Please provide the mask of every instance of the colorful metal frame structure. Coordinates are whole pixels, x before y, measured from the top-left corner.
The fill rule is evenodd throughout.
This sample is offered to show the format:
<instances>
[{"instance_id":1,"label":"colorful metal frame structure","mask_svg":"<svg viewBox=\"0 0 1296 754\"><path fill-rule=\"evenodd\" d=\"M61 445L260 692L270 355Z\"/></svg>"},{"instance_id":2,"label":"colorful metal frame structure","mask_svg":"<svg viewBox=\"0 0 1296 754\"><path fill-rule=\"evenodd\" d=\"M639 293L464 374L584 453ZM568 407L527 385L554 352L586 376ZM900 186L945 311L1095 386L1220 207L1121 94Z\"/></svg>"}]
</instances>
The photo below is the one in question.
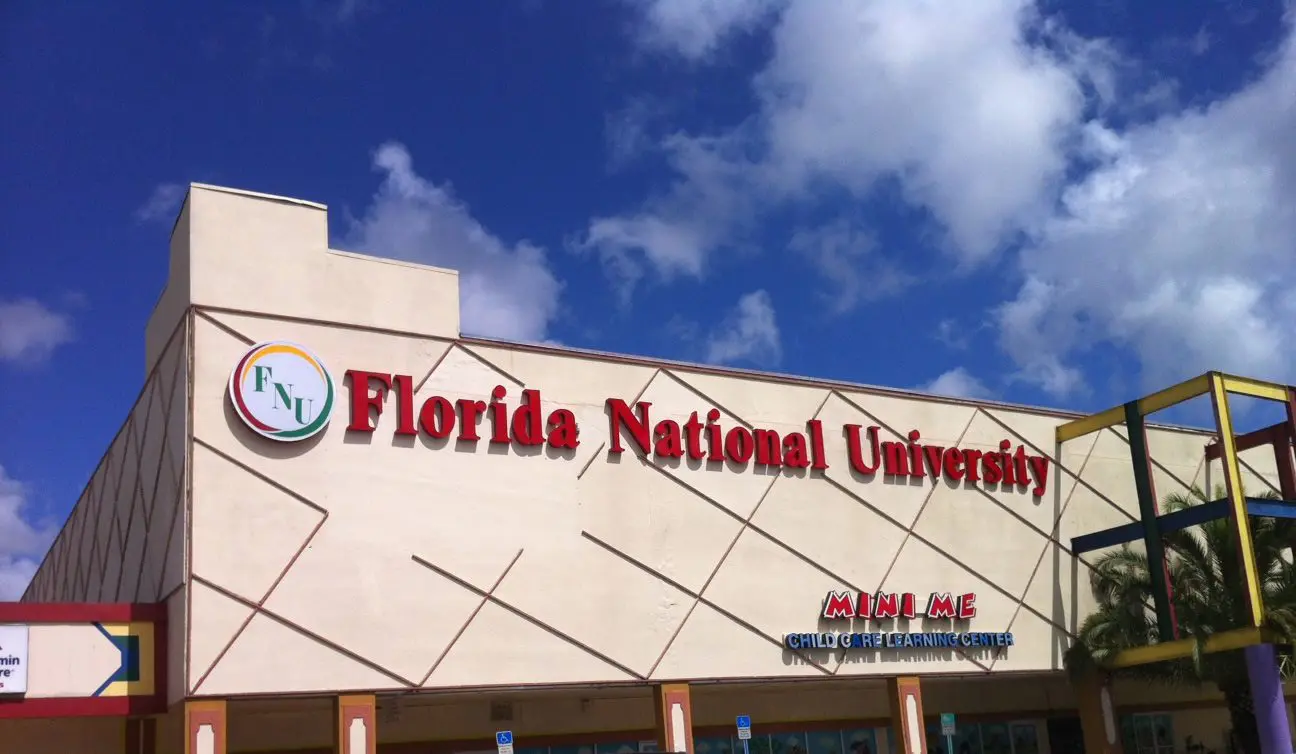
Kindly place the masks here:
<instances>
[{"instance_id":1,"label":"colorful metal frame structure","mask_svg":"<svg viewBox=\"0 0 1296 754\"><path fill-rule=\"evenodd\" d=\"M1058 426L1055 440L1060 444L1123 423L1127 429L1141 521L1072 538L1071 547L1074 556L1140 539L1144 542L1151 574L1158 562L1167 578L1152 580L1159 642L1121 651L1106 664L1115 669L1192 656L1197 642L1192 638L1180 638L1172 604L1163 541L1164 534L1227 517L1238 541L1247 590L1248 624L1215 634L1202 642L1202 651L1209 653L1241 649L1271 642L1265 628L1263 595L1256 562L1249 518L1253 516L1296 519L1296 468L1293 463L1292 445L1296 435L1296 387L1212 372L1123 405ZM1173 513L1159 515L1152 477L1145 422L1149 415L1204 395L1210 395L1214 409L1216 441L1206 448L1207 461L1221 459L1227 497ZM1239 452L1272 443L1277 461L1281 501L1247 498L1242 486ZM1228 396L1241 395L1284 404L1287 420L1270 427L1236 436Z\"/></svg>"}]
</instances>

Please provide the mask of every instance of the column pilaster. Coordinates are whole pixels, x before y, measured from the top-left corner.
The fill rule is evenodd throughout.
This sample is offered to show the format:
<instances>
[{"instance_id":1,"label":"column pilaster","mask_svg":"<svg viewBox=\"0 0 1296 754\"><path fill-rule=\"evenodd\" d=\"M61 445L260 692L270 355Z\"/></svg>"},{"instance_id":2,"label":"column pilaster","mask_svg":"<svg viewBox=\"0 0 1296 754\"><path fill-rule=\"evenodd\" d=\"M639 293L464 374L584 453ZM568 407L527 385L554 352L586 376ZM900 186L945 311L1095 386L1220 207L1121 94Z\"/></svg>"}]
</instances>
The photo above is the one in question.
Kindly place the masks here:
<instances>
[{"instance_id":1,"label":"column pilaster","mask_svg":"<svg viewBox=\"0 0 1296 754\"><path fill-rule=\"evenodd\" d=\"M658 744L660 751L681 754L694 754L690 686L686 683L660 684L655 690L656 723Z\"/></svg>"},{"instance_id":2,"label":"column pilaster","mask_svg":"<svg viewBox=\"0 0 1296 754\"><path fill-rule=\"evenodd\" d=\"M891 715L891 730L896 739L894 750L896 754L926 754L927 750L921 688L920 680L915 675L887 678L888 698Z\"/></svg>"},{"instance_id":3,"label":"column pilaster","mask_svg":"<svg viewBox=\"0 0 1296 754\"><path fill-rule=\"evenodd\" d=\"M1074 685L1084 740L1085 751L1090 754L1122 754L1123 748L1109 677L1099 672L1095 672Z\"/></svg>"},{"instance_id":4,"label":"column pilaster","mask_svg":"<svg viewBox=\"0 0 1296 754\"><path fill-rule=\"evenodd\" d=\"M334 743L333 750L335 754L376 754L377 749L376 722L376 697L372 695L345 695L336 697L334 709Z\"/></svg>"},{"instance_id":5,"label":"column pilaster","mask_svg":"<svg viewBox=\"0 0 1296 754\"><path fill-rule=\"evenodd\" d=\"M185 719L185 739L184 754L228 754L227 743L227 709L226 702L222 700L185 701L184 713Z\"/></svg>"}]
</instances>

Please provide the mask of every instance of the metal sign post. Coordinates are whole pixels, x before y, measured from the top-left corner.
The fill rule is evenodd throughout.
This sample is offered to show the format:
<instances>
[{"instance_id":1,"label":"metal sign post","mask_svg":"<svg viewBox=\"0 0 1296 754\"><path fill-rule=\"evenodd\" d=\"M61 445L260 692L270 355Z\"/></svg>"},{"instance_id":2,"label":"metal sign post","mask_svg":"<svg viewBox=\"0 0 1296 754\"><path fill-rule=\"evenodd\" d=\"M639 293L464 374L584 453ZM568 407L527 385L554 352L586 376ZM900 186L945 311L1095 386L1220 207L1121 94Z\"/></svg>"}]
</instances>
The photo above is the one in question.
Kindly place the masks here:
<instances>
[{"instance_id":1,"label":"metal sign post","mask_svg":"<svg viewBox=\"0 0 1296 754\"><path fill-rule=\"evenodd\" d=\"M498 731L495 735L497 747L497 754L514 754L513 735L511 731Z\"/></svg>"},{"instance_id":2,"label":"metal sign post","mask_svg":"<svg viewBox=\"0 0 1296 754\"><path fill-rule=\"evenodd\" d=\"M743 746L743 754L750 754L750 749L749 742L751 738L751 718L747 715L740 715L736 717L736 724L738 737Z\"/></svg>"},{"instance_id":3,"label":"metal sign post","mask_svg":"<svg viewBox=\"0 0 1296 754\"><path fill-rule=\"evenodd\" d=\"M941 720L941 732L946 741L946 750L947 754L953 754L953 745L952 741L956 731L956 716L952 713L942 713L940 718Z\"/></svg>"}]
</instances>

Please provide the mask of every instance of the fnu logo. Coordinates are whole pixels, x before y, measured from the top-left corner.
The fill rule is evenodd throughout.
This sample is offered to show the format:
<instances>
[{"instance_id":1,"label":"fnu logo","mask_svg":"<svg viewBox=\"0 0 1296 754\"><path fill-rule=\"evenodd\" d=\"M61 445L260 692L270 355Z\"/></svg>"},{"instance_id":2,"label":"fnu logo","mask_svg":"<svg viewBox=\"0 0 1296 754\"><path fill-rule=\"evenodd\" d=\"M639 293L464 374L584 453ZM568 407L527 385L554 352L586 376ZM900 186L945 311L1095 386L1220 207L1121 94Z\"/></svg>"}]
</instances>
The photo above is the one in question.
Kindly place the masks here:
<instances>
[{"instance_id":1,"label":"fnu logo","mask_svg":"<svg viewBox=\"0 0 1296 754\"><path fill-rule=\"evenodd\" d=\"M228 391L231 403L241 420L251 429L266 438L287 442L303 440L321 432L329 423L334 405L335 391L333 379L321 361L301 345L281 341L257 344L240 360L230 376Z\"/></svg>"}]
</instances>

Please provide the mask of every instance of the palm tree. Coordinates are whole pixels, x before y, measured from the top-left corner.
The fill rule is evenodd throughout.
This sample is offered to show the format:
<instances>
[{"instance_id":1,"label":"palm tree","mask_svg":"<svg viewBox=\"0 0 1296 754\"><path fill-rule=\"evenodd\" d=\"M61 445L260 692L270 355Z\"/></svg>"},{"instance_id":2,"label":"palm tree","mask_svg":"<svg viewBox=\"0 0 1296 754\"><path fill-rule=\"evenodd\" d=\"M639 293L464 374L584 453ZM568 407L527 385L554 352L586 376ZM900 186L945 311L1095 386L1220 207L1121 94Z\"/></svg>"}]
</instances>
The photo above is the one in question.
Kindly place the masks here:
<instances>
[{"instance_id":1,"label":"palm tree","mask_svg":"<svg viewBox=\"0 0 1296 754\"><path fill-rule=\"evenodd\" d=\"M1212 634L1247 625L1249 618L1246 593L1236 543L1227 517L1164 535L1173 604L1181 633L1201 641ZM1128 544L1097 559L1090 580L1098 609L1081 624L1078 637L1065 656L1065 667L1074 678L1085 677L1118 651L1157 642L1157 620L1152 607L1152 578L1145 555ZM1117 675L1172 685L1213 684L1224 696L1240 750L1259 754L1259 740L1246 665L1242 651L1206 654L1198 652L1191 659L1162 662L1120 670ZM1262 581L1266 626L1285 644L1296 638L1296 570L1286 552L1293 542L1293 531L1287 522L1270 518L1250 518L1257 568ZM1208 501L1202 490L1193 487L1189 492L1172 494L1163 499L1161 511L1170 514ZM1272 492L1259 497L1277 499ZM1215 499L1226 497L1221 489Z\"/></svg>"}]
</instances>

